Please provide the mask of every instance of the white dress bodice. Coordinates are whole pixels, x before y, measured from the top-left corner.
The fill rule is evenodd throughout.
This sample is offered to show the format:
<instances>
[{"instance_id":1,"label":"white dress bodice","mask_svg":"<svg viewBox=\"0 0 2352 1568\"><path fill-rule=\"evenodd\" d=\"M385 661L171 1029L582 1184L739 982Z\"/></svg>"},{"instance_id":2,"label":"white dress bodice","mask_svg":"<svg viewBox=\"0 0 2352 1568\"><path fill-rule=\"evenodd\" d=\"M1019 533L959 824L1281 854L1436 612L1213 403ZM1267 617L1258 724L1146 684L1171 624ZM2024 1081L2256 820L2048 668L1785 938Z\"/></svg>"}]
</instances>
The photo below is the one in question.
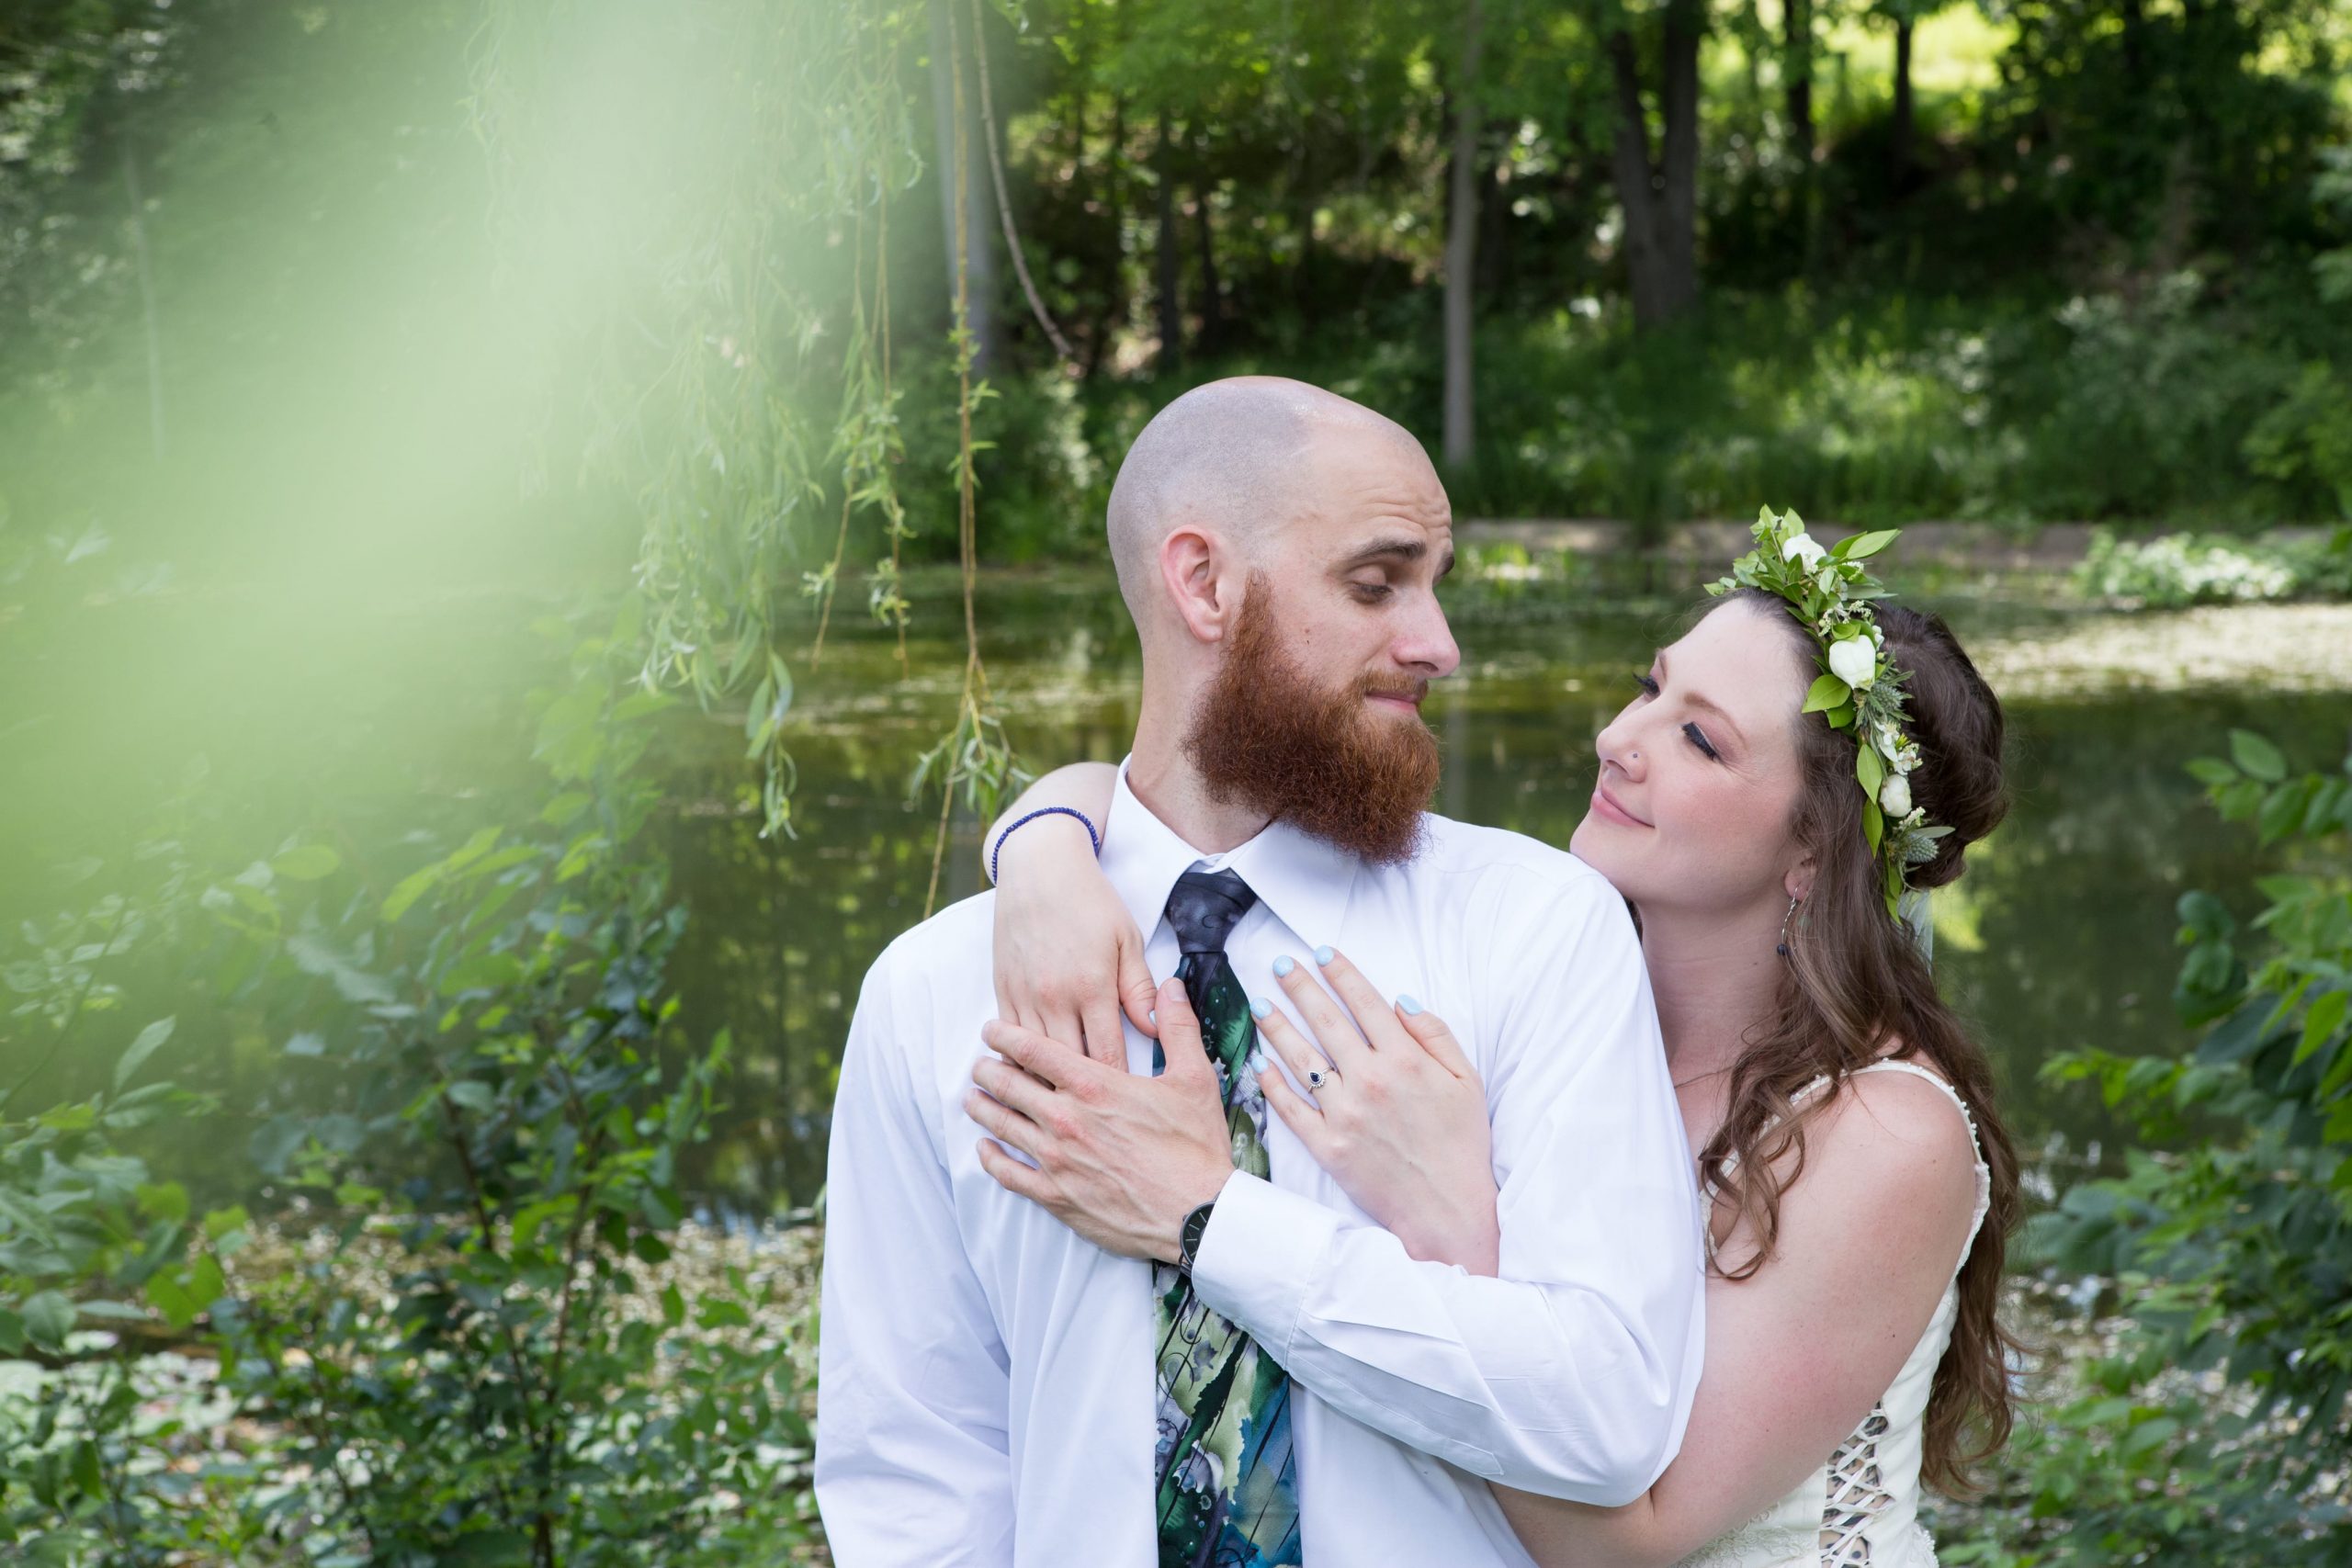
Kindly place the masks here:
<instances>
[{"instance_id":1,"label":"white dress bodice","mask_svg":"<svg viewBox=\"0 0 2352 1568\"><path fill-rule=\"evenodd\" d=\"M1950 1340L1958 1308L1958 1278L1989 1206L1989 1175L1970 1109L1940 1077L1911 1062L1881 1059L1855 1072L1905 1071L1937 1086L1967 1121L1975 1159L1977 1196L1969 1235L1930 1321L1888 1389L1864 1419L1820 1468L1768 1510L1684 1559L1683 1568L1936 1568L1934 1542L1918 1519L1924 1419L1936 1371ZM1826 1075L1806 1085L1794 1098L1802 1100L1831 1081Z\"/></svg>"}]
</instances>

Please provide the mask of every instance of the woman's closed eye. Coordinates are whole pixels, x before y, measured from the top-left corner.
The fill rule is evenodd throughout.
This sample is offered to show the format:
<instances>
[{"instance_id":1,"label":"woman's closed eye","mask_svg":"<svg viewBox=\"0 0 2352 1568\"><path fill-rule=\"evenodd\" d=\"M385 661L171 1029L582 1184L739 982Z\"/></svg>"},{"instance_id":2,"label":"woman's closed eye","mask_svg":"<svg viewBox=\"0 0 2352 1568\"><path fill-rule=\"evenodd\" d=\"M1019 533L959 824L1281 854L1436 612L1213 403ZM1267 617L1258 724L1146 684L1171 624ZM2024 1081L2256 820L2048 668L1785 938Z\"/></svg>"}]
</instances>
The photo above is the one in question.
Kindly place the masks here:
<instances>
[{"instance_id":1,"label":"woman's closed eye","mask_svg":"<svg viewBox=\"0 0 2352 1568\"><path fill-rule=\"evenodd\" d=\"M1721 761L1720 754L1696 723L1692 722L1682 726L1683 735L1695 748L1711 760ZM1636 675L1635 680L1645 696L1655 698L1661 694L1660 682L1654 676L1645 673Z\"/></svg>"}]
</instances>

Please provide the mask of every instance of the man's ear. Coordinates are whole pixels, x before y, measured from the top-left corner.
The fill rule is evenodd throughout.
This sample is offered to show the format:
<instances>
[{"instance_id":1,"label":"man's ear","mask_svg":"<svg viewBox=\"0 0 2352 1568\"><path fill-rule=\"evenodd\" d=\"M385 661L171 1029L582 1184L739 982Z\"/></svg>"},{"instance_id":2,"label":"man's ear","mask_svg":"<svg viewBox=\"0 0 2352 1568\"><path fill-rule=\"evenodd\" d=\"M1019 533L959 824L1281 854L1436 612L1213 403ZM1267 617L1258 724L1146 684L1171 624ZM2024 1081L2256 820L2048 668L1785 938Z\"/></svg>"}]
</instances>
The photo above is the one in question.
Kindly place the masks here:
<instances>
[{"instance_id":1,"label":"man's ear","mask_svg":"<svg viewBox=\"0 0 2352 1568\"><path fill-rule=\"evenodd\" d=\"M1161 541L1157 560L1173 610L1193 637L1204 643L1216 643L1228 634L1240 608L1240 580L1222 542L1197 525L1186 525L1170 531Z\"/></svg>"},{"instance_id":2,"label":"man's ear","mask_svg":"<svg viewBox=\"0 0 2352 1568\"><path fill-rule=\"evenodd\" d=\"M1807 855L1787 873L1784 878L1784 889L1790 897L1801 901L1810 896L1816 873L1816 863L1813 856Z\"/></svg>"}]
</instances>

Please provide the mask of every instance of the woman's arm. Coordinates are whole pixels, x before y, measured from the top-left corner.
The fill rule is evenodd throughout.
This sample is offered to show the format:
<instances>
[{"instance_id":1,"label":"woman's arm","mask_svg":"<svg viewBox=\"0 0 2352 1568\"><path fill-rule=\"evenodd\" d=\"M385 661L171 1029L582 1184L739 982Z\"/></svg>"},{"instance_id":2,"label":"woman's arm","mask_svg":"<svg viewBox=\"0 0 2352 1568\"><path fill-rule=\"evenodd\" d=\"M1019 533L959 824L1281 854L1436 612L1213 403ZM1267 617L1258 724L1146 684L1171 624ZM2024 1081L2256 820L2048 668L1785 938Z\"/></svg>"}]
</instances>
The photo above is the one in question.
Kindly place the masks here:
<instances>
[{"instance_id":1,"label":"woman's arm","mask_svg":"<svg viewBox=\"0 0 2352 1568\"><path fill-rule=\"evenodd\" d=\"M1623 1508L1600 1509L1499 1487L1495 1492L1527 1550L1544 1568L1671 1564L1765 1509L1818 1469L1881 1399L1928 1325L1967 1234L1975 1198L1974 1154L1963 1122L1939 1090L1906 1075L1883 1074L1852 1083L1808 1130L1803 1175L1783 1194L1776 1254L1747 1280L1710 1279L1705 1298L1705 1366L1679 1454L1645 1495Z\"/></svg>"},{"instance_id":2,"label":"woman's arm","mask_svg":"<svg viewBox=\"0 0 2352 1568\"><path fill-rule=\"evenodd\" d=\"M1058 768L1035 782L983 837L983 869L998 881L994 915L993 973L1001 1016L1115 1066L1126 1061L1120 1011L1150 1034L1154 984L1143 959L1144 936L1097 866L1091 836L1076 819L1058 812L1011 828L1047 806L1074 807L1100 833L1106 831L1118 773L1112 764L1086 762Z\"/></svg>"}]
</instances>

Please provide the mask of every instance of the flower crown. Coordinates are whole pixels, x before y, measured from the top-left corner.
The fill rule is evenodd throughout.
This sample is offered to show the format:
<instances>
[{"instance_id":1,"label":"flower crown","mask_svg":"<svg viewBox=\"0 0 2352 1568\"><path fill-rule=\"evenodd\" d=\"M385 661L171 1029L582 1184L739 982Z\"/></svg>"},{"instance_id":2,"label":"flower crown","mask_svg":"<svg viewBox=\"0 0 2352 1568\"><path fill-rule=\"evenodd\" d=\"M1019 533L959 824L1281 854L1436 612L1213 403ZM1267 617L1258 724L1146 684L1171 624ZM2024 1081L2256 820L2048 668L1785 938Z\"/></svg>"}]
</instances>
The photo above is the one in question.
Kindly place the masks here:
<instances>
[{"instance_id":1,"label":"flower crown","mask_svg":"<svg viewBox=\"0 0 2352 1568\"><path fill-rule=\"evenodd\" d=\"M1826 548L1809 536L1794 511L1777 514L1766 506L1752 527L1759 547L1734 562L1732 574L1707 586L1714 596L1750 587L1779 596L1820 646L1824 672L1811 684L1801 713L1822 712L1832 728L1854 730L1858 743L1857 779L1865 795L1864 833L1881 866L1887 913L1898 919L1911 868L1933 860L1950 826L1927 826L1924 809L1913 805L1910 780L1920 761L1920 750L1902 728L1906 716L1903 690L1909 675L1886 660L1871 602L1890 595L1860 563L1896 540L1899 529L1861 533Z\"/></svg>"}]
</instances>

